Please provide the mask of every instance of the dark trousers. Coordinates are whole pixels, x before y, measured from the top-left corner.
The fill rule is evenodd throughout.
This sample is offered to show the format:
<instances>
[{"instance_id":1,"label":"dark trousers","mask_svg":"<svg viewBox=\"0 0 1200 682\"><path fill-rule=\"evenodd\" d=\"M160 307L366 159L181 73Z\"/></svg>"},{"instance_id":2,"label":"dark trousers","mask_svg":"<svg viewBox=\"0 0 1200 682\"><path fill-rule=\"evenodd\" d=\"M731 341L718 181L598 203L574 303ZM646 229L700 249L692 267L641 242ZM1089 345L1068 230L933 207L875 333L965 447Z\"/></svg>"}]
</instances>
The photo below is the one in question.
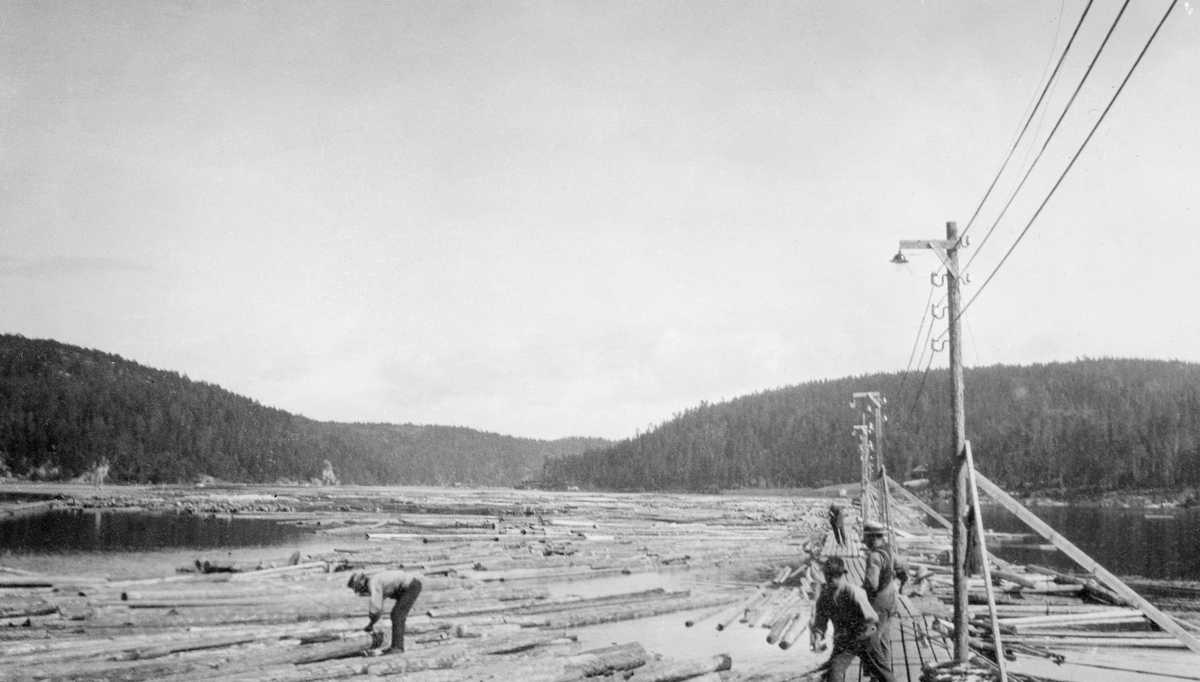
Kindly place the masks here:
<instances>
[{"instance_id":1,"label":"dark trousers","mask_svg":"<svg viewBox=\"0 0 1200 682\"><path fill-rule=\"evenodd\" d=\"M852 643L843 643L836 640L830 658L823 667L825 672L822 678L822 682L845 682L845 674L854 657L860 658L863 675L877 682L895 682L891 667L890 657L885 655L880 639L881 631L878 631L870 636Z\"/></svg>"},{"instance_id":2,"label":"dark trousers","mask_svg":"<svg viewBox=\"0 0 1200 682\"><path fill-rule=\"evenodd\" d=\"M887 663L887 668L890 672L892 659L891 652L891 626L893 615L882 610L878 612L879 620L875 636L879 641L879 647L882 655L882 659Z\"/></svg>"},{"instance_id":3,"label":"dark trousers","mask_svg":"<svg viewBox=\"0 0 1200 682\"><path fill-rule=\"evenodd\" d=\"M840 546L845 546L845 532L843 524L839 521L831 523L832 529L836 543Z\"/></svg>"},{"instance_id":4,"label":"dark trousers","mask_svg":"<svg viewBox=\"0 0 1200 682\"><path fill-rule=\"evenodd\" d=\"M395 603L391 612L391 619L392 637L390 647L391 651L404 652L404 638L407 615L422 590L422 585L419 579L414 578L409 586L395 595Z\"/></svg>"}]
</instances>

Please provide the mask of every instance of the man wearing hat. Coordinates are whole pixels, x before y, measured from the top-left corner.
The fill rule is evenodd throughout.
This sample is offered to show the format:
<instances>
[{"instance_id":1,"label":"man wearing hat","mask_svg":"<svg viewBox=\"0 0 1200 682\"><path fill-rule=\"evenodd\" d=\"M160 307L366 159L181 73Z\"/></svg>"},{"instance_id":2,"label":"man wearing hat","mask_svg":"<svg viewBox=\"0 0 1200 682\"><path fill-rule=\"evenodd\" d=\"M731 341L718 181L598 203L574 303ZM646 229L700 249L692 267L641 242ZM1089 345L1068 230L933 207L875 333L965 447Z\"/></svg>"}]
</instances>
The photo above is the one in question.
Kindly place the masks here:
<instances>
[{"instance_id":1,"label":"man wearing hat","mask_svg":"<svg viewBox=\"0 0 1200 682\"><path fill-rule=\"evenodd\" d=\"M867 550L864 574L863 588L879 618L878 626L881 649L890 663L890 622L898 613L895 582L896 572L894 557L888 544L886 528L880 524L868 521L864 523L863 534L863 542Z\"/></svg>"},{"instance_id":2,"label":"man wearing hat","mask_svg":"<svg viewBox=\"0 0 1200 682\"><path fill-rule=\"evenodd\" d=\"M833 647L830 657L820 669L824 671L822 682L844 682L846 670L856 656L860 659L863 672L876 682L896 682L891 670L890 658L886 658L879 642L877 625L879 618L862 588L849 582L845 565L841 557L828 557L822 567L827 584L816 603L810 628L813 648L822 648L827 623L833 622Z\"/></svg>"},{"instance_id":3,"label":"man wearing hat","mask_svg":"<svg viewBox=\"0 0 1200 682\"><path fill-rule=\"evenodd\" d=\"M835 502L830 505L828 513L829 520L834 536L836 542L839 547L846 545L845 538L844 513L841 507Z\"/></svg>"},{"instance_id":4,"label":"man wearing hat","mask_svg":"<svg viewBox=\"0 0 1200 682\"><path fill-rule=\"evenodd\" d=\"M402 653L404 649L404 640L406 617L421 591L422 587L420 574L399 570L389 570L369 575L362 572L354 572L346 585L362 597L369 597L369 621L364 631L373 632L374 625L382 615L384 598L396 599L391 614L392 639L389 649L384 653Z\"/></svg>"}]
</instances>

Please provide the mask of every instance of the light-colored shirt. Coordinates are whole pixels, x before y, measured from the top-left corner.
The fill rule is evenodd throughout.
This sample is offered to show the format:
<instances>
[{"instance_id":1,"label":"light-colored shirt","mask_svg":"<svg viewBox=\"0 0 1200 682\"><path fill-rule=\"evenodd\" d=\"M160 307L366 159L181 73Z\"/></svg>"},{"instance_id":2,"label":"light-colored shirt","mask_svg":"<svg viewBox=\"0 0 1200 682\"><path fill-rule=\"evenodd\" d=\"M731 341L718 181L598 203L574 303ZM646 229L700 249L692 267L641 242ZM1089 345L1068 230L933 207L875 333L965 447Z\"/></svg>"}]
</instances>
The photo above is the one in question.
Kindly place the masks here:
<instances>
[{"instance_id":1,"label":"light-colored shirt","mask_svg":"<svg viewBox=\"0 0 1200 682\"><path fill-rule=\"evenodd\" d=\"M387 570L368 576L369 615L378 616L383 613L383 598L396 598L402 591L410 586L413 580L421 576L416 573L399 570Z\"/></svg>"},{"instance_id":2,"label":"light-colored shirt","mask_svg":"<svg viewBox=\"0 0 1200 682\"><path fill-rule=\"evenodd\" d=\"M896 615L897 611L896 600L896 591L894 583L895 574L889 547L882 545L871 549L866 560L863 587L876 611L889 616Z\"/></svg>"}]
</instances>

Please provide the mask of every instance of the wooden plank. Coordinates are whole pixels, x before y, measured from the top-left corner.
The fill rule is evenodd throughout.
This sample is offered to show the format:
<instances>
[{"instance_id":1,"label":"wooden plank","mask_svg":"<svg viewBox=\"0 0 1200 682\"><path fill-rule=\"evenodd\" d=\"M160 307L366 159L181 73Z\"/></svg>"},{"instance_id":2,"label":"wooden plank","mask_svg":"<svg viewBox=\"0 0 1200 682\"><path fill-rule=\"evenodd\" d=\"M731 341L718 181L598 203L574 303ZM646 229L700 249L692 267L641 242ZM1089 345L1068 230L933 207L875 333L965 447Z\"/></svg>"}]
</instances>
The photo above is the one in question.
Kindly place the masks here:
<instances>
[{"instance_id":1,"label":"wooden plank","mask_svg":"<svg viewBox=\"0 0 1200 682\"><path fill-rule=\"evenodd\" d=\"M965 444L966 468L971 508L974 519L974 526L980 551L981 565L989 610L991 628L995 650L995 659L999 672L1000 682L1008 682L1007 669L999 625L997 621L996 603L993 590L987 551L978 494L975 468L972 453L971 445L968 440Z\"/></svg>"},{"instance_id":2,"label":"wooden plank","mask_svg":"<svg viewBox=\"0 0 1200 682\"><path fill-rule=\"evenodd\" d=\"M1170 616L1166 615L1034 514L983 475L977 473L977 483L986 493L1040 534L1120 596L1136 606L1157 625L1173 635L1194 652L1200 654L1200 641L1177 624Z\"/></svg>"},{"instance_id":3,"label":"wooden plank","mask_svg":"<svg viewBox=\"0 0 1200 682\"><path fill-rule=\"evenodd\" d=\"M901 484L892 479L889 475L887 479L894 489L901 493L904 498L914 504L925 513L947 529L951 528L952 524L935 510Z\"/></svg>"}]
</instances>

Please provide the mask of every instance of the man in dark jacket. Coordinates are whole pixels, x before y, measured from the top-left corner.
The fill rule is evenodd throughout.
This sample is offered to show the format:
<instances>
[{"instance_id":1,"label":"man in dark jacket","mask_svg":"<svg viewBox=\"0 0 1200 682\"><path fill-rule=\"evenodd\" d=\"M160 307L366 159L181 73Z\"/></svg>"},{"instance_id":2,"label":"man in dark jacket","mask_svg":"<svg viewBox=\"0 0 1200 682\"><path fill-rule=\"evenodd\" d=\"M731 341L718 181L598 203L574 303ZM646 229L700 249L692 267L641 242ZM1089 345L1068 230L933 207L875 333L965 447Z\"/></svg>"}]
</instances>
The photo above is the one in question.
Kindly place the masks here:
<instances>
[{"instance_id":1,"label":"man in dark jacket","mask_svg":"<svg viewBox=\"0 0 1200 682\"><path fill-rule=\"evenodd\" d=\"M844 513L841 507L835 502L830 505L828 516L835 540L838 546L842 546L846 545L845 538Z\"/></svg>"},{"instance_id":2,"label":"man in dark jacket","mask_svg":"<svg viewBox=\"0 0 1200 682\"><path fill-rule=\"evenodd\" d=\"M360 572L354 573L346 584L360 596L369 597L369 621L364 631L373 632L374 625L381 617L385 598L396 599L391 614L392 639L389 649L384 653L400 653L404 651L404 638L407 614L420 594L422 587L420 574L399 570L389 570L370 575Z\"/></svg>"},{"instance_id":3,"label":"man in dark jacket","mask_svg":"<svg viewBox=\"0 0 1200 682\"><path fill-rule=\"evenodd\" d=\"M827 583L816 603L811 628L813 648L822 648L827 623L833 622L833 647L829 660L822 666L824 682L844 682L846 670L856 656L860 659L863 672L877 682L896 682L891 670L890 659L885 657L879 643L877 626L878 617L862 588L849 582L843 560L837 556L827 558L822 569Z\"/></svg>"}]
</instances>

